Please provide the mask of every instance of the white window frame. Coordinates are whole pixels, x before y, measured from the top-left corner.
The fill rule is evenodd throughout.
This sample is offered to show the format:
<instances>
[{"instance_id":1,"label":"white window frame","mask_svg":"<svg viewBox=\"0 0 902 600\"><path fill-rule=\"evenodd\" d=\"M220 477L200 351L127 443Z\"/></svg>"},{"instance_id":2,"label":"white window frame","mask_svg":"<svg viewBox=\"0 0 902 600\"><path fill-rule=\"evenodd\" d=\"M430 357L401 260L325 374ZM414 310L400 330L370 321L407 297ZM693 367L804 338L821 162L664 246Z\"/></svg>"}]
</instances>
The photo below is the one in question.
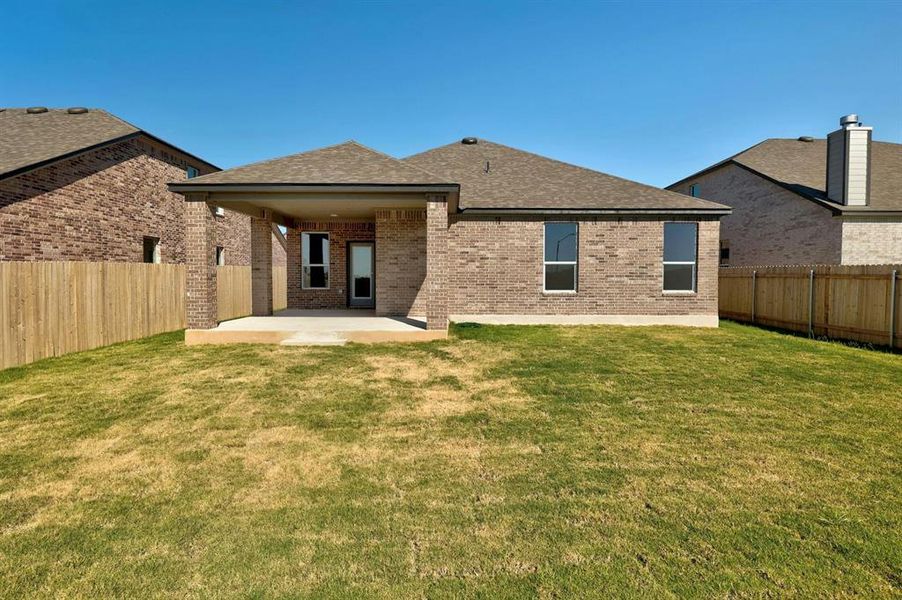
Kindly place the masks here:
<instances>
[{"instance_id":1,"label":"white window frame","mask_svg":"<svg viewBox=\"0 0 902 600\"><path fill-rule=\"evenodd\" d=\"M579 257L579 223L575 221L543 221L542 225L543 237L542 249L543 265L543 293L548 294L576 294L578 289ZM576 260L572 261L545 261L546 241L546 224L569 224L575 226L575 238ZM574 265L574 287L570 290L548 290L546 282L547 272L546 265Z\"/></svg>"},{"instance_id":2,"label":"white window frame","mask_svg":"<svg viewBox=\"0 0 902 600\"><path fill-rule=\"evenodd\" d=\"M225 252L225 248L222 246L216 246L216 262L217 266L226 266Z\"/></svg>"},{"instance_id":3,"label":"white window frame","mask_svg":"<svg viewBox=\"0 0 902 600\"><path fill-rule=\"evenodd\" d=\"M191 166L187 166L186 169L186 178L190 179L196 177L200 175L199 169L195 167Z\"/></svg>"},{"instance_id":4,"label":"white window frame","mask_svg":"<svg viewBox=\"0 0 902 600\"><path fill-rule=\"evenodd\" d=\"M699 226L697 222L681 221L669 221L664 223L665 228L668 223L685 224L695 225L695 261L666 261L663 256L666 252L664 245L664 239L662 239L662 291L666 294L693 294L697 293L697 271ZM692 284L690 289L668 289L665 287L665 270L667 265L692 265ZM662 238L664 234L664 230L662 227Z\"/></svg>"},{"instance_id":5,"label":"white window frame","mask_svg":"<svg viewBox=\"0 0 902 600\"><path fill-rule=\"evenodd\" d=\"M332 280L330 263L331 255L331 236L329 231L301 231L301 288L307 290L326 290L330 289ZM311 234L324 234L328 243L328 250L324 259L325 262L321 263L311 264L304 261L309 261L309 257L304 255L304 247L303 243L304 235ZM312 287L304 284L304 271L305 267L325 267L329 274L327 281L326 287Z\"/></svg>"}]
</instances>

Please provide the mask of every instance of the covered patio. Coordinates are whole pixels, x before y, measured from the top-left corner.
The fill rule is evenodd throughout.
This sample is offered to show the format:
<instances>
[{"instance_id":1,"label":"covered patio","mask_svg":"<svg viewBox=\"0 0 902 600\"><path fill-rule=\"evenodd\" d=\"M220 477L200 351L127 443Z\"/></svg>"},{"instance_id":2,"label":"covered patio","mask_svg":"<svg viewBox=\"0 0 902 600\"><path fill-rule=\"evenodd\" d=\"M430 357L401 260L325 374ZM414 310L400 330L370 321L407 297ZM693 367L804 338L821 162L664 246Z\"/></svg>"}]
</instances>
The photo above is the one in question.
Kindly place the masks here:
<instances>
[{"instance_id":1,"label":"covered patio","mask_svg":"<svg viewBox=\"0 0 902 600\"><path fill-rule=\"evenodd\" d=\"M435 180L435 176L352 142L225 171L169 185L171 190L183 194L186 200L187 323L186 340L188 344L246 342L289 344L425 340L446 336L448 322L447 265L449 213L456 212L460 186ZM251 317L218 324L214 229L217 206L251 216ZM288 310L273 315L271 231L274 223L286 228Z\"/></svg>"}]
</instances>

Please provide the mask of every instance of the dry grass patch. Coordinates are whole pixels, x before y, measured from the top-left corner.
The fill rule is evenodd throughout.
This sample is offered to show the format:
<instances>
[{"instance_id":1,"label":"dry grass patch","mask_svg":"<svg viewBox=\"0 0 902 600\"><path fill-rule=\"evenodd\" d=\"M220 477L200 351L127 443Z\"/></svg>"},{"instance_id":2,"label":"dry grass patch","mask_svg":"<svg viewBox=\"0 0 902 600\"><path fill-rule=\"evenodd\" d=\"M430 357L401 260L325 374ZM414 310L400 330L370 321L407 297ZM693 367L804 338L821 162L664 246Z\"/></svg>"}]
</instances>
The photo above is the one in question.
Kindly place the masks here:
<instances>
[{"instance_id":1,"label":"dry grass patch","mask_svg":"<svg viewBox=\"0 0 902 600\"><path fill-rule=\"evenodd\" d=\"M626 597L898 596L902 587L900 433L902 358L730 325L718 330L602 327L459 327L450 340L413 344L304 348L253 346L185 347L176 334L0 371L0 597L428 597Z\"/></svg>"}]
</instances>

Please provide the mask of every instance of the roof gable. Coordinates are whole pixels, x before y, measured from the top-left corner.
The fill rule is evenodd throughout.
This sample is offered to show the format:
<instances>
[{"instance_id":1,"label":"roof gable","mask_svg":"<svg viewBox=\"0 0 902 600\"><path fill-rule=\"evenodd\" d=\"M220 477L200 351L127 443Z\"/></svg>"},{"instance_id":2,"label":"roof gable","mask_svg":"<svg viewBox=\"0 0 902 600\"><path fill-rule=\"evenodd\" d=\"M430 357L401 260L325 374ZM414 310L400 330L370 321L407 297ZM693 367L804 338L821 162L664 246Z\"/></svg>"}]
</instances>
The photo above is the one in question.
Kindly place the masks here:
<instances>
[{"instance_id":1,"label":"roof gable","mask_svg":"<svg viewBox=\"0 0 902 600\"><path fill-rule=\"evenodd\" d=\"M263 161L233 168L192 179L187 183L191 185L266 184L330 185L334 184L357 185L424 185L450 183L438 176L353 141L343 143L283 157Z\"/></svg>"},{"instance_id":2,"label":"roof gable","mask_svg":"<svg viewBox=\"0 0 902 600\"><path fill-rule=\"evenodd\" d=\"M870 202L868 206L845 206L828 200L826 194L826 158L827 146L825 138L811 141L803 141L796 139L768 139L674 184L670 187L680 184L732 162L768 179L804 197L816 200L829 208L844 212L895 211L902 210L902 144L873 141L871 148L871 181Z\"/></svg>"},{"instance_id":3,"label":"roof gable","mask_svg":"<svg viewBox=\"0 0 902 600\"><path fill-rule=\"evenodd\" d=\"M515 210L519 209L548 210L609 209L632 210L725 210L723 205L675 193L480 139L476 144L453 143L405 158L404 162L440 174L460 184L460 208Z\"/></svg>"}]
</instances>

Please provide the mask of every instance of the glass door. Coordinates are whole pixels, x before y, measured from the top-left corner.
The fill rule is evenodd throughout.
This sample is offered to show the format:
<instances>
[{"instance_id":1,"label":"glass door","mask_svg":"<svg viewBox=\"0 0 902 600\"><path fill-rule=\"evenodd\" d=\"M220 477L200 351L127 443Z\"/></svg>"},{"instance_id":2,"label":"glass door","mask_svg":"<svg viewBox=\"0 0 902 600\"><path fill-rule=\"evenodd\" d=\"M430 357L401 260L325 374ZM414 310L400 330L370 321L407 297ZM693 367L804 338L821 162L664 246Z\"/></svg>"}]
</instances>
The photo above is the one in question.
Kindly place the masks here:
<instances>
[{"instance_id":1,"label":"glass door","mask_svg":"<svg viewBox=\"0 0 902 600\"><path fill-rule=\"evenodd\" d=\"M349 305L359 307L374 307L374 244L370 242L349 242L349 267L348 271Z\"/></svg>"}]
</instances>

